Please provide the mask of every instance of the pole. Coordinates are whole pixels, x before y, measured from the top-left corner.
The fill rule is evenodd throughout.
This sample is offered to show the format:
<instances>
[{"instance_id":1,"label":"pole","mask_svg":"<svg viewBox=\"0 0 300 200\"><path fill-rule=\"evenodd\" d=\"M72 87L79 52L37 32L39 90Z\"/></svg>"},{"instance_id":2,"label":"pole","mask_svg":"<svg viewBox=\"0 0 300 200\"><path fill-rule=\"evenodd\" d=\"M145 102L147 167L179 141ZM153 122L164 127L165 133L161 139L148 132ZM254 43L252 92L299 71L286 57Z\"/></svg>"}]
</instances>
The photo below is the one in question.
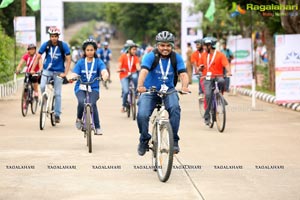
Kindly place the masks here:
<instances>
[{"instance_id":1,"label":"pole","mask_svg":"<svg viewBox=\"0 0 300 200\"><path fill-rule=\"evenodd\" d=\"M253 23L252 16L252 9L250 12L250 29L251 45L251 54L252 70L252 108L255 109L256 105L256 90L255 73L254 65L253 54L253 43L252 30L253 32L252 27L252 21Z\"/></svg>"},{"instance_id":2,"label":"pole","mask_svg":"<svg viewBox=\"0 0 300 200\"><path fill-rule=\"evenodd\" d=\"M21 10L22 16L26 16L26 0L21 0Z\"/></svg>"}]
</instances>

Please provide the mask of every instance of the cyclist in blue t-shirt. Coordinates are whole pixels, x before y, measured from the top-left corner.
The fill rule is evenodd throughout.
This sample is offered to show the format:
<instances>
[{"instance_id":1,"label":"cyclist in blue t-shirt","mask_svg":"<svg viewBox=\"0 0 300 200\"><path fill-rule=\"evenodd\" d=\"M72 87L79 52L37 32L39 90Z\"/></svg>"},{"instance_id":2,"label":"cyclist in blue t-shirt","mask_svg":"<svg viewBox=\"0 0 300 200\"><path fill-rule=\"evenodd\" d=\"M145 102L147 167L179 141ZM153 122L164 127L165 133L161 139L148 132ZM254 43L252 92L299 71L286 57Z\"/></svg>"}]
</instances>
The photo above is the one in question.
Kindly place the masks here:
<instances>
[{"instance_id":1,"label":"cyclist in blue t-shirt","mask_svg":"<svg viewBox=\"0 0 300 200\"><path fill-rule=\"evenodd\" d=\"M69 71L71 62L70 49L66 43L59 40L60 30L56 27L51 27L47 30L50 36L50 40L42 44L38 52L37 58L33 66L35 66L41 58L43 53L47 53L46 54L43 66L43 70L41 78L40 86L42 94L44 91L49 77L53 77L54 81L55 103L55 122L58 123L60 122L61 106L61 93L63 81L63 78L65 78ZM66 60L66 66L64 65Z\"/></svg>"},{"instance_id":2,"label":"cyclist in blue t-shirt","mask_svg":"<svg viewBox=\"0 0 300 200\"><path fill-rule=\"evenodd\" d=\"M149 127L149 120L152 113L155 108L156 103L160 101L160 97L155 94L144 93L153 86L158 90L164 89L170 92L175 90L174 81L175 73L178 73L180 77L182 86L181 90L184 92L189 92L188 85L189 80L186 72L186 68L182 57L177 52L176 55L177 71L175 72L171 62L171 56L174 46L175 38L173 34L167 31L162 31L156 35L156 45L160 59L158 64L152 69L152 65L155 59L155 54L153 51L145 55L142 63L138 81L138 92L142 93L138 102L139 110L138 108L137 120L140 136L138 150L139 155L143 156L149 147L147 142L152 138L148 131ZM172 93L163 100L170 117L170 121L174 136L174 153L178 153L180 151L178 143L179 138L178 133L181 111L179 104L179 98L177 93Z\"/></svg>"},{"instance_id":3,"label":"cyclist in blue t-shirt","mask_svg":"<svg viewBox=\"0 0 300 200\"><path fill-rule=\"evenodd\" d=\"M91 39L88 39L83 42L82 48L84 52L83 58L78 61L74 67L72 76L75 77L80 76L82 82L91 82L96 78L102 76L103 80L106 80L108 77L108 73L105 64L98 57L96 53L97 48L97 44L95 40ZM96 102L99 98L100 89L99 84L99 80L96 80L91 86L89 94L93 110L93 117L95 125L95 135L103 135L100 127L100 123L97 106ZM84 107L84 103L86 96L86 85L80 85L80 81L77 81L74 90L78 101L77 112L76 127L80 130L82 124L81 119L83 115Z\"/></svg>"},{"instance_id":4,"label":"cyclist in blue t-shirt","mask_svg":"<svg viewBox=\"0 0 300 200\"><path fill-rule=\"evenodd\" d=\"M105 63L107 70L109 74L108 80L106 80L110 83L111 83L110 76L111 72L110 71L110 62L112 58L112 52L110 48L109 50L109 43L107 42L103 42L102 44L102 48L97 49L97 52L96 52L99 58L101 58L101 60ZM106 82L104 83L105 85L103 86L107 87Z\"/></svg>"}]
</instances>

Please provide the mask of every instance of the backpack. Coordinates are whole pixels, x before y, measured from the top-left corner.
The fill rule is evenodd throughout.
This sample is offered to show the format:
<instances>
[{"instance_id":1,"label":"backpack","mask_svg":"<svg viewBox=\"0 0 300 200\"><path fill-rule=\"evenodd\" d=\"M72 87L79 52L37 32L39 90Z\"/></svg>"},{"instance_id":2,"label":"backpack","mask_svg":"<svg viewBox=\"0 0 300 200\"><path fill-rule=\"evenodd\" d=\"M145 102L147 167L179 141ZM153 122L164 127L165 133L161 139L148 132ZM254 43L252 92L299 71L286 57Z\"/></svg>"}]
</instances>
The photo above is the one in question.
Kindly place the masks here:
<instances>
[{"instance_id":1,"label":"backpack","mask_svg":"<svg viewBox=\"0 0 300 200\"><path fill-rule=\"evenodd\" d=\"M65 61L65 54L62 41L58 40L58 46L60 50L63 60L64 63ZM46 52L46 58L48 56L50 48L51 48L51 41L50 39L47 43Z\"/></svg>"},{"instance_id":2,"label":"backpack","mask_svg":"<svg viewBox=\"0 0 300 200\"><path fill-rule=\"evenodd\" d=\"M173 50L169 56L170 60L171 58L171 65L173 66L174 74L174 87L176 87L178 80L177 65L176 54ZM156 47L153 51L155 56L155 58L151 66L150 71L154 69L159 63L160 57L160 53L159 53L157 48Z\"/></svg>"}]
</instances>

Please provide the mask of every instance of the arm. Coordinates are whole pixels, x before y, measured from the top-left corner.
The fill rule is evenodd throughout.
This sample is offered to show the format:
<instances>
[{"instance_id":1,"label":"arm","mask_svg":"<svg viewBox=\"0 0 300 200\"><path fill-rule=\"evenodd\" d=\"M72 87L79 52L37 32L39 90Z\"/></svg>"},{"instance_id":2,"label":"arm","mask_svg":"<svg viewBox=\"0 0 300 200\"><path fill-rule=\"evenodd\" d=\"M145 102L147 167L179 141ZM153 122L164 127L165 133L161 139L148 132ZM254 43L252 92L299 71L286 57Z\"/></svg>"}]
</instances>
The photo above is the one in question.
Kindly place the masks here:
<instances>
[{"instance_id":1,"label":"arm","mask_svg":"<svg viewBox=\"0 0 300 200\"><path fill-rule=\"evenodd\" d=\"M146 69L141 69L140 74L139 72L137 91L140 93L146 92L146 88L144 86L144 82L149 71Z\"/></svg>"},{"instance_id":2,"label":"arm","mask_svg":"<svg viewBox=\"0 0 300 200\"><path fill-rule=\"evenodd\" d=\"M185 72L183 72L179 74L182 85L181 91L186 92L190 92L188 88L189 78L187 73Z\"/></svg>"},{"instance_id":3,"label":"arm","mask_svg":"<svg viewBox=\"0 0 300 200\"><path fill-rule=\"evenodd\" d=\"M26 61L22 58L19 63L16 69L16 73L19 74L21 69L21 68Z\"/></svg>"},{"instance_id":4,"label":"arm","mask_svg":"<svg viewBox=\"0 0 300 200\"><path fill-rule=\"evenodd\" d=\"M39 53L38 53L34 62L32 66L30 74L31 73L35 73L34 70L36 66L38 63L42 63L41 58L42 55ZM39 66L40 70L42 69L42 64Z\"/></svg>"},{"instance_id":5,"label":"arm","mask_svg":"<svg viewBox=\"0 0 300 200\"><path fill-rule=\"evenodd\" d=\"M106 81L107 80L109 75L107 69L103 69L102 71L101 69L101 75L103 80Z\"/></svg>"},{"instance_id":6,"label":"arm","mask_svg":"<svg viewBox=\"0 0 300 200\"><path fill-rule=\"evenodd\" d=\"M66 57L66 63L65 72L61 74L60 73L60 77L67 77L65 76L69 73L71 62L71 57L72 56L68 55Z\"/></svg>"}]
</instances>

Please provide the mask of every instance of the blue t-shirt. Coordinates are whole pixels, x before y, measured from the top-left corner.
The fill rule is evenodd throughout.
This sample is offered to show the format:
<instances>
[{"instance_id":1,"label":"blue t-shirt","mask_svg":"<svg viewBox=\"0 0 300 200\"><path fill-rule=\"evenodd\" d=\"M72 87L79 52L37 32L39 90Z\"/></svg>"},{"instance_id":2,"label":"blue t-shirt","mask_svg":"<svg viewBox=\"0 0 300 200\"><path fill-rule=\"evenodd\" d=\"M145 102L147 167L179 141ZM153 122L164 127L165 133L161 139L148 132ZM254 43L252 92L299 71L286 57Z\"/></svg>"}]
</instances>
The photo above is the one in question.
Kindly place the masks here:
<instances>
[{"instance_id":1,"label":"blue t-shirt","mask_svg":"<svg viewBox=\"0 0 300 200\"><path fill-rule=\"evenodd\" d=\"M109 54L110 56L112 53L110 49L106 49L106 50L102 48L101 48L97 50L96 54L97 54L99 58L101 58L103 62L108 63L110 60Z\"/></svg>"},{"instance_id":2,"label":"blue t-shirt","mask_svg":"<svg viewBox=\"0 0 300 200\"><path fill-rule=\"evenodd\" d=\"M86 72L85 67L85 58L81 58L76 64L73 70L73 72L81 76L82 81L85 82L93 81L96 77L100 77L101 75L101 71L105 69L106 69L106 67L102 60L98 58L95 58L95 61L94 66L90 80L88 81ZM100 92L99 91L100 87L99 84L99 80L97 80L91 85L91 89L94 91ZM80 89L79 90L80 81L77 81L74 89L75 93L77 93ZM92 66L92 62L87 62L88 73L90 73L91 68Z\"/></svg>"},{"instance_id":3,"label":"blue t-shirt","mask_svg":"<svg viewBox=\"0 0 300 200\"><path fill-rule=\"evenodd\" d=\"M153 62L155 61L155 56L154 52L149 52L151 53L146 54L142 61L142 68L149 70L149 72L144 83L144 86L149 90L152 86L156 86L157 90L160 90L162 84L163 84L161 68L159 63L153 70L150 70ZM170 67L169 71L167 75L167 79L165 83L169 88L170 89L174 88L174 81L173 83L174 77L174 67L173 67L171 62L171 58L161 58L164 73L166 73L167 67L169 61L170 59ZM177 68L177 72L181 72L186 71L186 68L183 60L181 56L177 53L176 52Z\"/></svg>"},{"instance_id":4,"label":"blue t-shirt","mask_svg":"<svg viewBox=\"0 0 300 200\"><path fill-rule=\"evenodd\" d=\"M65 68L63 58L64 55L62 55L60 49L58 45L56 46L51 46L45 58L45 60L42 68L50 71L63 72L65 71ZM47 44L48 46L48 41L44 43L43 43L39 50L39 54L42 54L46 52ZM66 55L70 55L70 50L68 46L65 42L62 42L62 45L64 50L64 54ZM51 52L53 52L53 58L52 60ZM51 63L53 64L50 64Z\"/></svg>"}]
</instances>

